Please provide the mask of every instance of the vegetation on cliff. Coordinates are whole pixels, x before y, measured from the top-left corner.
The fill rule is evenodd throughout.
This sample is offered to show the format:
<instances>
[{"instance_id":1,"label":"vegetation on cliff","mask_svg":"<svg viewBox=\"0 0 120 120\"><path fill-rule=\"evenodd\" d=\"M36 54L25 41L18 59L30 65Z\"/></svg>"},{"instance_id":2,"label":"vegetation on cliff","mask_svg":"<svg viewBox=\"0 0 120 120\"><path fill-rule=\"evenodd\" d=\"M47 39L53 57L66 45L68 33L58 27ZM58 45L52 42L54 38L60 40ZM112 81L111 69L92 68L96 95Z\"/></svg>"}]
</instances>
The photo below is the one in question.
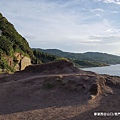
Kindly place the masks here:
<instances>
[{"instance_id":1,"label":"vegetation on cliff","mask_svg":"<svg viewBox=\"0 0 120 120\"><path fill-rule=\"evenodd\" d=\"M28 43L25 39L25 38L22 37L15 29L13 25L9 22L8 21L5 17L2 16L2 14L0 14L0 29L2 32L0 38L0 52L5 54L10 55L14 52L18 52L18 51L31 57L33 56L33 54L31 48L30 48Z\"/></svg>"},{"instance_id":2,"label":"vegetation on cliff","mask_svg":"<svg viewBox=\"0 0 120 120\"><path fill-rule=\"evenodd\" d=\"M16 70L16 65L18 64L18 60L20 64L21 63L19 59L23 57L24 56L26 56L31 59L32 64L38 64L45 63L51 61L53 61L60 58L54 55L50 55L36 50L32 50L29 46L29 45L26 39L21 36L16 30L12 24L0 13L0 68L4 71L12 71L12 72Z\"/></svg>"},{"instance_id":3,"label":"vegetation on cliff","mask_svg":"<svg viewBox=\"0 0 120 120\"><path fill-rule=\"evenodd\" d=\"M29 46L28 42L17 32L12 24L5 18L5 16L4 18L0 12L0 32L1 30L0 39L0 68L1 68L7 71L12 71L10 70L14 71L15 63L14 59L15 59L14 53L17 52L21 53L21 54L26 56L30 58L32 58L32 60L36 59L34 57L33 52ZM12 59L13 57L12 66L8 63L8 61L11 57Z\"/></svg>"}]
</instances>

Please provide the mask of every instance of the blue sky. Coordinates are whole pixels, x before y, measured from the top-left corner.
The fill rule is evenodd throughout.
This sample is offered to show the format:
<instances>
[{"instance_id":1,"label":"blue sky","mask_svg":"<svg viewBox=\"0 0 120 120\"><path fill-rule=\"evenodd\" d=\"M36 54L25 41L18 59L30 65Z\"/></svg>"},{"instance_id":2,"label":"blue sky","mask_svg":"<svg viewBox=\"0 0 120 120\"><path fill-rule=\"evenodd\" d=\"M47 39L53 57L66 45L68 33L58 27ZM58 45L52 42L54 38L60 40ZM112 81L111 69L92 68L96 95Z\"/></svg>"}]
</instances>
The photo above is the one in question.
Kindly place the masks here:
<instances>
[{"instance_id":1,"label":"blue sky","mask_svg":"<svg viewBox=\"0 0 120 120\"><path fill-rule=\"evenodd\" d=\"M29 43L31 47L44 48L44 49L51 48L55 48L60 49L64 51L76 52L80 52L80 53L89 51L93 52L97 51L98 52L112 53L113 54L120 55L120 0L0 0L0 10L5 17L12 23L20 34L26 38Z\"/></svg>"}]
</instances>

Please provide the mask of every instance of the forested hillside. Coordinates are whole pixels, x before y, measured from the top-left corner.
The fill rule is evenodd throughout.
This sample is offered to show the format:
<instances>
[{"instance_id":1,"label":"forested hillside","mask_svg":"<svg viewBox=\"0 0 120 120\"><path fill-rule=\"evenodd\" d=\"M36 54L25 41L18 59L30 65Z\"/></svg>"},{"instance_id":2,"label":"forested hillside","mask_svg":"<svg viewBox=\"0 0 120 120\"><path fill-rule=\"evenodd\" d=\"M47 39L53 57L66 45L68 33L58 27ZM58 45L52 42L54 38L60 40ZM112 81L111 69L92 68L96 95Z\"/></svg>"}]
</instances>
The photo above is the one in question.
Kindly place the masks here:
<instances>
[{"instance_id":1,"label":"forested hillside","mask_svg":"<svg viewBox=\"0 0 120 120\"><path fill-rule=\"evenodd\" d=\"M109 64L120 64L120 56L118 56L110 54L105 53L93 52L87 52L82 54L85 55L91 58L92 58L97 61L103 62Z\"/></svg>"},{"instance_id":2,"label":"forested hillside","mask_svg":"<svg viewBox=\"0 0 120 120\"><path fill-rule=\"evenodd\" d=\"M51 54L60 56L72 59L78 60L82 60L96 62L104 63L109 64L120 64L120 56L118 56L110 54L105 53L93 52L79 53L64 52L60 50L56 49L49 49L43 50L45 49L39 49L39 48L37 49L43 52Z\"/></svg>"},{"instance_id":3,"label":"forested hillside","mask_svg":"<svg viewBox=\"0 0 120 120\"><path fill-rule=\"evenodd\" d=\"M28 43L25 39L25 38L22 37L15 29L13 25L9 22L8 21L5 17L4 18L0 12L0 28L1 32L0 41L0 52L3 53L8 54L6 55L11 55L12 53L17 51L18 52L22 52L22 53L27 55L31 57L33 56L33 54L31 48L30 48Z\"/></svg>"},{"instance_id":4,"label":"forested hillside","mask_svg":"<svg viewBox=\"0 0 120 120\"><path fill-rule=\"evenodd\" d=\"M34 59L34 56L32 51L30 47L29 46L28 42L17 32L12 24L4 17L3 17L1 13L0 14L0 32L1 30L0 39L0 68L5 70L6 71L15 71L16 68L14 67L19 63L17 62L21 59L21 58L26 56L26 58ZM19 56L19 60L18 59L17 57ZM20 69L19 67L18 69Z\"/></svg>"},{"instance_id":5,"label":"forested hillside","mask_svg":"<svg viewBox=\"0 0 120 120\"><path fill-rule=\"evenodd\" d=\"M63 59L59 57L57 57L57 56L45 53L38 50L33 50L33 53L36 58L36 64L40 63L44 63L56 60Z\"/></svg>"},{"instance_id":6,"label":"forested hillside","mask_svg":"<svg viewBox=\"0 0 120 120\"><path fill-rule=\"evenodd\" d=\"M79 57L80 56L74 53L63 52L63 51L55 49L49 49L45 50L37 48L34 48L32 49L40 52L43 51L41 52L46 53L50 55L51 53L51 55L55 55L61 58L62 58L62 57L67 59L75 64L76 66L81 67L95 67L106 66L109 64L102 62L96 61L92 61L94 60L90 58L85 56L86 55L83 55L80 53L81 56Z\"/></svg>"}]
</instances>

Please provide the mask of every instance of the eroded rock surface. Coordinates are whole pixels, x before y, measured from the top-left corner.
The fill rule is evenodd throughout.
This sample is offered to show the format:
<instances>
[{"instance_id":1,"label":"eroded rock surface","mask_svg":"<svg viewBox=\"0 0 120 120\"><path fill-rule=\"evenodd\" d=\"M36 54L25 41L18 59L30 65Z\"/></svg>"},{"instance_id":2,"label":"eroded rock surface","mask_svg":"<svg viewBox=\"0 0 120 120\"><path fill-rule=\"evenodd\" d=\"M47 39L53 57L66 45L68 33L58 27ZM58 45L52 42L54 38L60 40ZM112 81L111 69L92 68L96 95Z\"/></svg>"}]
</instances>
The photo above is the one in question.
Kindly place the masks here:
<instances>
[{"instance_id":1,"label":"eroded rock surface","mask_svg":"<svg viewBox=\"0 0 120 120\"><path fill-rule=\"evenodd\" d=\"M27 67L26 66L32 65L31 64L31 59L25 56L20 53L16 53L13 55L15 55L17 62L16 66L15 67L16 71L23 70Z\"/></svg>"}]
</instances>

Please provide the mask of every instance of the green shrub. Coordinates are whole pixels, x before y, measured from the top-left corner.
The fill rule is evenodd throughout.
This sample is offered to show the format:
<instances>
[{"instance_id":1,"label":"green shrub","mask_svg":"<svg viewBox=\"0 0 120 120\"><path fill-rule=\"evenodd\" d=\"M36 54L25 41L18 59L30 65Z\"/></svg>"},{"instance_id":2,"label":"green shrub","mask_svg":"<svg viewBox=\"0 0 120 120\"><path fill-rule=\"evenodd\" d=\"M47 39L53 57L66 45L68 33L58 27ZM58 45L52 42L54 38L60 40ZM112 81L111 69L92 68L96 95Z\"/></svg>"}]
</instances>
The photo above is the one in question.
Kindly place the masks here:
<instances>
[{"instance_id":1,"label":"green shrub","mask_svg":"<svg viewBox=\"0 0 120 120\"><path fill-rule=\"evenodd\" d=\"M18 51L18 50L31 57L31 58L33 57L33 53L31 48L30 48L28 43L25 38L22 37L15 29L13 25L9 22L8 21L5 17L4 18L0 12L0 30L2 30L2 37L1 35L2 43L1 42L2 46L4 44L3 48L2 49L8 54L9 54L8 49L12 49L9 51L11 52L11 50L15 51L14 52ZM8 48L7 44L11 45L10 46L7 50L7 46ZM5 48L5 43L7 43L6 46ZM0 48L1 50L1 46L0 44Z\"/></svg>"},{"instance_id":2,"label":"green shrub","mask_svg":"<svg viewBox=\"0 0 120 120\"><path fill-rule=\"evenodd\" d=\"M0 58L0 68L5 70L9 72L9 71L14 72L14 69L10 66L9 66L7 62L4 58Z\"/></svg>"},{"instance_id":3,"label":"green shrub","mask_svg":"<svg viewBox=\"0 0 120 120\"><path fill-rule=\"evenodd\" d=\"M37 60L37 62L42 61L40 62L44 63L56 60L58 58L54 55L52 55L41 52L37 50L33 50L33 53Z\"/></svg>"},{"instance_id":4,"label":"green shrub","mask_svg":"<svg viewBox=\"0 0 120 120\"><path fill-rule=\"evenodd\" d=\"M51 89L56 86L52 83L48 82L44 84L45 88L47 89Z\"/></svg>"},{"instance_id":5,"label":"green shrub","mask_svg":"<svg viewBox=\"0 0 120 120\"><path fill-rule=\"evenodd\" d=\"M10 55L13 51L12 46L12 42L11 42L8 40L7 39L5 36L0 36L0 49L6 53L8 55Z\"/></svg>"}]
</instances>

